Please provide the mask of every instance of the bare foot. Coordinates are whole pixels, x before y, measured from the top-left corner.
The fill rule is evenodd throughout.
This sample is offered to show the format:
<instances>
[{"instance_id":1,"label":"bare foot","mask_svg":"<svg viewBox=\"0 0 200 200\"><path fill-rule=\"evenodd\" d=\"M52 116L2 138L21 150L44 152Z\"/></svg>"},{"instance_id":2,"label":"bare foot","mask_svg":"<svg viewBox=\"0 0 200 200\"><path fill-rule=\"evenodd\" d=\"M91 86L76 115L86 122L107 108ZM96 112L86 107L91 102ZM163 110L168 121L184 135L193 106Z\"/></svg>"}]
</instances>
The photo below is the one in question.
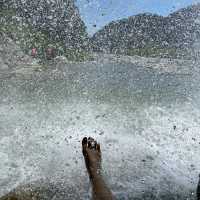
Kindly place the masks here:
<instances>
[{"instance_id":1,"label":"bare foot","mask_svg":"<svg viewBox=\"0 0 200 200\"><path fill-rule=\"evenodd\" d=\"M101 168L101 155L100 144L97 144L97 143L94 139L90 137L88 138L84 137L82 141L82 149L85 160L86 167L88 171L90 178L91 178L96 175L100 174Z\"/></svg>"},{"instance_id":2,"label":"bare foot","mask_svg":"<svg viewBox=\"0 0 200 200\"><path fill-rule=\"evenodd\" d=\"M87 138L85 136L82 141L82 149L85 160L86 167L88 171L89 176L91 181L92 186L93 200L113 200L112 192L111 191L107 186L101 174L101 155L100 144L96 144L98 143L92 138L91 137Z\"/></svg>"}]
</instances>

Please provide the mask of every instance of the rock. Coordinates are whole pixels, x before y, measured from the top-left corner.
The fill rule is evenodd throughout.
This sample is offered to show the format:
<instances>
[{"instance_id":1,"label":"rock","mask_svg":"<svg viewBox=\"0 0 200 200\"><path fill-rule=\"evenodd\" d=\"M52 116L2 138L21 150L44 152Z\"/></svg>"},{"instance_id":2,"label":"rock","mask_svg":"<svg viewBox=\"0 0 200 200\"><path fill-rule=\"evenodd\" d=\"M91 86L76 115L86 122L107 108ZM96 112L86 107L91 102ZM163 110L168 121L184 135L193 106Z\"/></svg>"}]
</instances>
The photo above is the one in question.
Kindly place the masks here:
<instances>
[{"instance_id":1,"label":"rock","mask_svg":"<svg viewBox=\"0 0 200 200\"><path fill-rule=\"evenodd\" d=\"M68 48L73 48L86 47L88 38L85 25L80 16L78 9L75 4L75 0L66 0L68 1L58 0L45 1L37 0L10 0L9 7L14 8L17 13L16 17L24 23L31 24L35 31L39 30L44 32L48 32L49 36L49 39L54 41L56 40L63 41L64 46Z\"/></svg>"},{"instance_id":2,"label":"rock","mask_svg":"<svg viewBox=\"0 0 200 200\"><path fill-rule=\"evenodd\" d=\"M64 56L56 56L58 57L54 58L54 61L57 63L65 63L69 62L67 58Z\"/></svg>"},{"instance_id":3,"label":"rock","mask_svg":"<svg viewBox=\"0 0 200 200\"><path fill-rule=\"evenodd\" d=\"M193 43L199 38L200 18L200 4L196 4L179 10L165 17L159 15L147 13L137 15L129 17L129 18L111 22L93 35L91 39L92 47L95 51L117 54L117 53L131 55L144 55L148 56L150 54L153 56L159 56L154 49L154 48L161 49L167 48L171 48L175 50L183 47L187 49L192 47ZM175 58L174 51L170 52L166 51L162 57L169 57L173 55ZM146 53L143 51L137 51L142 49L150 53ZM155 47L151 49L152 44L155 44ZM177 52L177 58L180 53Z\"/></svg>"},{"instance_id":4,"label":"rock","mask_svg":"<svg viewBox=\"0 0 200 200\"><path fill-rule=\"evenodd\" d=\"M9 72L8 70L12 71L12 73L16 74L16 77L20 77L22 76L29 77L37 70L38 72L41 68L42 70L42 66L38 64L38 60L34 59L31 57L23 53L23 52L17 44L12 40L6 36L4 35L5 36L0 36L0 52L2 52L0 55L0 70Z\"/></svg>"}]
</instances>

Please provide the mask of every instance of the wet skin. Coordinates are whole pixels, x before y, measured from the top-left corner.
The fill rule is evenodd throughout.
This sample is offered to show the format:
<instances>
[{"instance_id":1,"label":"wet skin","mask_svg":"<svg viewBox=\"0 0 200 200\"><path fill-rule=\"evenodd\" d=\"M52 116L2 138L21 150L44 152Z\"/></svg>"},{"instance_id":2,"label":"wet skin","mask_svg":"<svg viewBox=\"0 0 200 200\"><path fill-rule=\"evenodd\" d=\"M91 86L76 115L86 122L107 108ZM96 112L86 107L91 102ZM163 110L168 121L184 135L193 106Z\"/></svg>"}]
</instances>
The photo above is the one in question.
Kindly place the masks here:
<instances>
[{"instance_id":1,"label":"wet skin","mask_svg":"<svg viewBox=\"0 0 200 200\"><path fill-rule=\"evenodd\" d=\"M91 137L87 138L85 136L82 141L82 148L83 154L85 161L86 166L90 179L92 185L93 197L94 200L112 200L113 198L112 194L110 190L107 186L101 174L101 153L100 144L96 144L98 143L92 138Z\"/></svg>"}]
</instances>

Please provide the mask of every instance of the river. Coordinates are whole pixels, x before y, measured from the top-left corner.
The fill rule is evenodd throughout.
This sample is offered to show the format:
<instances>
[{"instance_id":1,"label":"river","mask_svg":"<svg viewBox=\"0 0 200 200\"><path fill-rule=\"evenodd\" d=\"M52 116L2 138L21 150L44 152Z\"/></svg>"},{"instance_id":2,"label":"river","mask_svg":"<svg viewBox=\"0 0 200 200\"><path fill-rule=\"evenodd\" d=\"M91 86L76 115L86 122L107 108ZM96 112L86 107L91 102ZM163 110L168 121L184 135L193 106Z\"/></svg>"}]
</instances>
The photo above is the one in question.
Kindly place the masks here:
<instances>
[{"instance_id":1,"label":"river","mask_svg":"<svg viewBox=\"0 0 200 200\"><path fill-rule=\"evenodd\" d=\"M200 171L200 108L199 99L200 95L199 86L200 76L197 62L183 68L181 64L172 61L178 68L171 71L145 66L139 62L135 64L118 60L118 62L88 62L80 64L73 64L61 65L43 72L35 72L34 76L28 77L24 76L1 79L0 87L0 196L18 186L32 183L31 187L35 188L48 199L88 199L90 195L90 186L83 160L81 149L81 139L85 136L92 136L100 142L103 156L104 177L118 199L195 199L195 192L198 180L198 175Z\"/></svg>"}]
</instances>

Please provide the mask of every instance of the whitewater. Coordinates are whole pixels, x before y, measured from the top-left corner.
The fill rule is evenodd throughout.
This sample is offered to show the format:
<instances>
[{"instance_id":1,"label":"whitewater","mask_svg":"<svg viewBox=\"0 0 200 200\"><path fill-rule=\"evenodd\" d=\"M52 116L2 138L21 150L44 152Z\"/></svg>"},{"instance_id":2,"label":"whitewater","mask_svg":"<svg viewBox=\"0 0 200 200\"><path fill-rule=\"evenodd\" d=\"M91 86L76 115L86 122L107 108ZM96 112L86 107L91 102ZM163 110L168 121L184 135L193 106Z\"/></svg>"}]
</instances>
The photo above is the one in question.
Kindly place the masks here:
<instances>
[{"instance_id":1,"label":"whitewater","mask_svg":"<svg viewBox=\"0 0 200 200\"><path fill-rule=\"evenodd\" d=\"M98 60L81 63L61 63L43 71L36 71L32 74L20 74L14 73L10 76L0 76L0 193L0 197L17 187L26 186L36 190L47 199L90 199L90 187L81 150L81 141L84 136L91 136L101 143L104 174L106 181L118 199L194 199L200 170L200 106L199 99L200 95L199 86L200 77L198 61L186 61L163 59L151 59L136 57L119 57L115 58L101 55Z\"/></svg>"}]
</instances>

